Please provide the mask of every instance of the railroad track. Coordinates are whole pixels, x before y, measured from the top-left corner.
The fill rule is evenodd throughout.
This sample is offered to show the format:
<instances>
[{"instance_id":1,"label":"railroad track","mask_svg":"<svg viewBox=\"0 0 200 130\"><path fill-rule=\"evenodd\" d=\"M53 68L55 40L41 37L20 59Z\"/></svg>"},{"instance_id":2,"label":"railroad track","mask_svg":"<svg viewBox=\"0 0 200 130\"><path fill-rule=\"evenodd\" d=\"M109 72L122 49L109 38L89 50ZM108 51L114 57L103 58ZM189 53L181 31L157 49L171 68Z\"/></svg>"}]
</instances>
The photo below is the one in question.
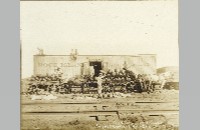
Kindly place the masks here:
<instances>
[{"instance_id":1,"label":"railroad track","mask_svg":"<svg viewBox=\"0 0 200 130\"><path fill-rule=\"evenodd\" d=\"M42 129L49 130L49 128L56 129L63 129L69 128L69 130L73 127L77 128L73 124L80 123L83 127L88 126L85 124L93 124L91 128L95 129L97 124L104 126L108 126L114 122L114 126L119 125L125 119L129 119L126 117L138 117L138 120L145 120L150 123L154 119L156 123L160 121L164 122L166 121L173 124L179 125L179 102L177 96L168 98L162 95L149 95L145 96L136 94L136 95L126 98L118 98L102 99L90 98L88 99L83 97L83 99L71 99L70 95L58 96L58 99L54 100L31 100L27 97L22 97L21 104L21 115L22 129L26 130L33 129Z\"/></svg>"},{"instance_id":2,"label":"railroad track","mask_svg":"<svg viewBox=\"0 0 200 130\"><path fill-rule=\"evenodd\" d=\"M40 101L28 102L22 102L21 107L21 111L22 129L26 130L30 128L35 129L39 128L40 129L48 127L57 129L68 128L71 122L77 123L77 121L84 122L88 122L89 125L92 121L94 124L99 123L104 123L108 125L113 122L119 122L128 117L134 117L141 116L147 117L151 119L166 120L178 124L179 110L178 101L139 101L141 100L133 101L127 100L115 102L113 101L103 100L105 101L79 102L81 101L71 102L44 102Z\"/></svg>"},{"instance_id":3,"label":"railroad track","mask_svg":"<svg viewBox=\"0 0 200 130\"><path fill-rule=\"evenodd\" d=\"M34 116L44 116L46 115L51 116L55 115L60 116L89 116L115 116L119 118L120 119L121 117L119 116L124 115L130 115L132 114L137 115L141 114L146 115L177 115L178 117L179 111L179 110L176 102L128 102L108 103L69 103L65 102L67 103L23 103L22 106L22 115L27 116L29 115Z\"/></svg>"}]
</instances>

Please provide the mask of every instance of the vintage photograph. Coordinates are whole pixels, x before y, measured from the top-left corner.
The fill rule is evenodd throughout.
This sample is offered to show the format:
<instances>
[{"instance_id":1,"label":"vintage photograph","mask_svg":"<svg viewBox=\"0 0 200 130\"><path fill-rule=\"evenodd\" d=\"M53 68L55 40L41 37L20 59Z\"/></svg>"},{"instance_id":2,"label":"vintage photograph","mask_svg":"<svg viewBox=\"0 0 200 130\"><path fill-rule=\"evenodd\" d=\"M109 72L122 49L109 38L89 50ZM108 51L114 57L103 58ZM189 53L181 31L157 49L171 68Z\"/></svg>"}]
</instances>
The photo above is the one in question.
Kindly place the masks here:
<instances>
[{"instance_id":1,"label":"vintage photograph","mask_svg":"<svg viewBox=\"0 0 200 130\"><path fill-rule=\"evenodd\" d=\"M178 0L159 0L155 1L147 0L142 1L20 1L20 29L21 51L21 130L179 130L179 55L178 32Z\"/></svg>"}]
</instances>

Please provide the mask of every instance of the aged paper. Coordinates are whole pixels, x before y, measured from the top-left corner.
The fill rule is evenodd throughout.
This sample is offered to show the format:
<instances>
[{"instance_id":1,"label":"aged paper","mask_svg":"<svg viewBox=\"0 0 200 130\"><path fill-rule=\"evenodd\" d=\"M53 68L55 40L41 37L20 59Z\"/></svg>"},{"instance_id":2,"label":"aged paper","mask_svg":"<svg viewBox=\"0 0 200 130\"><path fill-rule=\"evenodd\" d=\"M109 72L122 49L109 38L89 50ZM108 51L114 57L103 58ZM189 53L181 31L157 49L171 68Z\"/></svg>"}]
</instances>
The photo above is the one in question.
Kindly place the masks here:
<instances>
[{"instance_id":1,"label":"aged paper","mask_svg":"<svg viewBox=\"0 0 200 130\"><path fill-rule=\"evenodd\" d=\"M145 1L20 1L21 57L21 130L32 130L36 129L47 130L104 130L170 130L168 129L178 130L179 126L179 68L178 35L178 0L167 0Z\"/></svg>"}]
</instances>

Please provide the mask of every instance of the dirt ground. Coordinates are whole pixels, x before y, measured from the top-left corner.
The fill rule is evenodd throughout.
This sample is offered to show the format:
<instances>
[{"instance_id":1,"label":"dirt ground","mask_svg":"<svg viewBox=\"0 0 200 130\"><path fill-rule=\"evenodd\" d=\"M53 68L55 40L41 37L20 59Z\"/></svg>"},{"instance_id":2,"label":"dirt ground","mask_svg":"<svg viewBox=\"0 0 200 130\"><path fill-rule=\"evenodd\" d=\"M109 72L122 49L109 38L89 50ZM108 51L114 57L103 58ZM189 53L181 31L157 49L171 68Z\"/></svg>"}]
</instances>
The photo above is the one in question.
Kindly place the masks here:
<instances>
[{"instance_id":1,"label":"dirt ground","mask_svg":"<svg viewBox=\"0 0 200 130\"><path fill-rule=\"evenodd\" d=\"M179 90L161 90L150 94L144 93L141 94L137 93L128 94L116 93L111 96L106 94L103 99L98 99L95 94L67 94L63 95L57 94L53 94L58 98L50 100L46 100L42 99L32 100L30 95L21 95L21 129L24 130L178 130L179 122Z\"/></svg>"}]
</instances>

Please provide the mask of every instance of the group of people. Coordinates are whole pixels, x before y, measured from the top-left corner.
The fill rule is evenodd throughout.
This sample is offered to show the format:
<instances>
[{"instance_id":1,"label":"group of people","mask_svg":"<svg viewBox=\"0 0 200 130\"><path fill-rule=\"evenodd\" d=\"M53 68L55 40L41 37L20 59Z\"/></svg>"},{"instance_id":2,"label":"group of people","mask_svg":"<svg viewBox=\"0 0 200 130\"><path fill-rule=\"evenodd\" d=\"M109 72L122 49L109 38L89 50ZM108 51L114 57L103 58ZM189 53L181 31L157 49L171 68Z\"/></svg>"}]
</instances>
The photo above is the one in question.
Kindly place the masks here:
<instances>
[{"instance_id":1,"label":"group of people","mask_svg":"<svg viewBox=\"0 0 200 130\"><path fill-rule=\"evenodd\" d=\"M27 90L27 93L30 94L41 94L45 92L59 92L63 86L61 86L63 78L62 80L61 76L57 75L37 75L35 76L31 76L31 78L29 80L29 84L28 84L29 86Z\"/></svg>"},{"instance_id":2,"label":"group of people","mask_svg":"<svg viewBox=\"0 0 200 130\"><path fill-rule=\"evenodd\" d=\"M85 83L85 87L97 87L98 91L98 94L101 95L102 93L111 92L115 92L117 91L129 93L130 92L136 92L140 93L144 91L146 91L149 93L155 90L155 85L160 84L160 83L152 78L152 76L143 74L136 74L132 71L129 70L125 68L124 68L120 70L116 70L116 68L114 71L108 70L107 72L103 72L99 73L99 76L95 77L91 76L85 77L87 78L87 82Z\"/></svg>"},{"instance_id":3,"label":"group of people","mask_svg":"<svg viewBox=\"0 0 200 130\"><path fill-rule=\"evenodd\" d=\"M146 91L149 93L153 91L154 91L155 85L159 83L158 82L152 79L150 75L139 74L135 74L135 73L125 68L120 69L122 70L112 70L114 71L108 70L107 72L101 71L98 76L85 75L85 76L75 78L75 79L68 80L67 82L63 82L63 79L58 75L35 76L30 77L30 82L28 90L29 95L30 94L36 94L42 92L47 92L52 93L52 92L64 94L71 93L73 93L74 90L71 88L76 87L80 87L80 89L74 89L80 93L89 93L90 89L95 88L100 96L103 92L104 93L123 92L124 93L136 92L140 93Z\"/></svg>"}]
</instances>

